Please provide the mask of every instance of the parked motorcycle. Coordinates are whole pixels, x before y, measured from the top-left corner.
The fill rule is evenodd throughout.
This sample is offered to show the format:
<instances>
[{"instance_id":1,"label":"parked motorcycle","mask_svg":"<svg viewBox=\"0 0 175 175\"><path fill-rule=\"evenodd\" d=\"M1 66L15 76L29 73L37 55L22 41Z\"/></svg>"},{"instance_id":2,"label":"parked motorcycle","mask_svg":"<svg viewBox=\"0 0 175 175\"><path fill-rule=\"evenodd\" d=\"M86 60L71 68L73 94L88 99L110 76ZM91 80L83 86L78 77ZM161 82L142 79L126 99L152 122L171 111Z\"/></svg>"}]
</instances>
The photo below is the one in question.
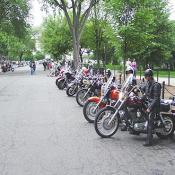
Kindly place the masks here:
<instances>
[{"instance_id":1,"label":"parked motorcycle","mask_svg":"<svg viewBox=\"0 0 175 175\"><path fill-rule=\"evenodd\" d=\"M128 83L125 83L125 88L123 88L119 95L119 99L116 103L114 107L110 106L108 106L97 113L95 121L95 129L98 135L104 138L107 138L112 136L117 132L119 125L119 121L124 119L130 131L134 131L133 132L138 134L143 133L147 133L147 131L148 123L150 119L150 115L146 111L148 103L144 100L137 94L139 89L137 86L131 87L130 88ZM154 133L160 138L166 138L172 135L174 131L174 115L170 109L170 104L165 104L167 103L162 102L160 106L160 114L159 116L155 116L154 121Z\"/></svg>"},{"instance_id":2,"label":"parked motorcycle","mask_svg":"<svg viewBox=\"0 0 175 175\"><path fill-rule=\"evenodd\" d=\"M68 85L67 90L66 88L66 93L68 96L72 96L75 95L80 88L85 87L83 83L83 77L82 73L80 73L76 75L74 80L69 84Z\"/></svg>"},{"instance_id":3,"label":"parked motorcycle","mask_svg":"<svg viewBox=\"0 0 175 175\"><path fill-rule=\"evenodd\" d=\"M90 80L90 83L88 88L83 88L78 91L76 95L76 99L77 103L81 106L84 106L85 103L89 97L94 96L98 96L100 95L100 91L102 83L102 79L100 77L96 77L94 78L93 78ZM89 82L88 80L85 81L88 81Z\"/></svg>"},{"instance_id":4,"label":"parked motorcycle","mask_svg":"<svg viewBox=\"0 0 175 175\"><path fill-rule=\"evenodd\" d=\"M62 90L68 86L68 84L70 84L75 78L73 73L69 70L68 70L64 72L62 78L61 76L57 83L57 87L61 90Z\"/></svg>"},{"instance_id":5,"label":"parked motorcycle","mask_svg":"<svg viewBox=\"0 0 175 175\"><path fill-rule=\"evenodd\" d=\"M59 80L63 77L64 73L64 71L65 71L63 67L60 69L59 75L58 73L55 83L58 87L58 84Z\"/></svg>"},{"instance_id":6,"label":"parked motorcycle","mask_svg":"<svg viewBox=\"0 0 175 175\"><path fill-rule=\"evenodd\" d=\"M83 107L83 114L85 118L88 122L93 123L95 119L95 116L99 110L103 109L107 105L112 105L114 101L116 101L118 98L119 92L116 87L116 83L115 85L113 81L115 76L111 75L107 82L102 85L101 90L101 97L95 96L88 98L84 106Z\"/></svg>"}]
</instances>

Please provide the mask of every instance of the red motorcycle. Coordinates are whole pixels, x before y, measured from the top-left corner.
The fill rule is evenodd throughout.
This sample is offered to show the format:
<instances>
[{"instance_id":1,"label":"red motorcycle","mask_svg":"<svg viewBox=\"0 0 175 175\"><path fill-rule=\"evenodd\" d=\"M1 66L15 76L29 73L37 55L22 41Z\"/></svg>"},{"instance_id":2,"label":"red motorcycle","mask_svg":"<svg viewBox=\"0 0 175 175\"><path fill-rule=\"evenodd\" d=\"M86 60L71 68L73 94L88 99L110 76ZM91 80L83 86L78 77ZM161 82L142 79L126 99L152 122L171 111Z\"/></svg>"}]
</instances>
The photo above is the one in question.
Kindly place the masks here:
<instances>
[{"instance_id":1,"label":"red motorcycle","mask_svg":"<svg viewBox=\"0 0 175 175\"><path fill-rule=\"evenodd\" d=\"M89 123L93 123L95 119L95 117L98 111L106 107L106 105L112 105L114 101L118 100L119 94L119 92L114 85L113 80L114 78L112 74L111 76L107 82L108 83L103 84L101 88L101 97L94 96L89 98L88 99L85 104L83 108L83 114L85 118Z\"/></svg>"},{"instance_id":2,"label":"red motorcycle","mask_svg":"<svg viewBox=\"0 0 175 175\"><path fill-rule=\"evenodd\" d=\"M114 135L117 131L119 126L119 122L124 119L129 129L131 132L139 134L142 133L147 133L148 124L150 121L150 114L146 112L148 102L144 100L140 97L138 96L138 92L139 88L137 86L131 87L133 86L129 86L129 82L125 83L126 87L122 89L119 95L119 99L116 103L115 106L108 106L101 110L100 110L96 116L95 122L95 129L98 135L104 138L110 137ZM155 115L154 122L154 128L153 133L154 133L160 138L167 138L173 135L174 129L174 122L175 120L169 104L162 102L160 105L160 115Z\"/></svg>"}]
</instances>

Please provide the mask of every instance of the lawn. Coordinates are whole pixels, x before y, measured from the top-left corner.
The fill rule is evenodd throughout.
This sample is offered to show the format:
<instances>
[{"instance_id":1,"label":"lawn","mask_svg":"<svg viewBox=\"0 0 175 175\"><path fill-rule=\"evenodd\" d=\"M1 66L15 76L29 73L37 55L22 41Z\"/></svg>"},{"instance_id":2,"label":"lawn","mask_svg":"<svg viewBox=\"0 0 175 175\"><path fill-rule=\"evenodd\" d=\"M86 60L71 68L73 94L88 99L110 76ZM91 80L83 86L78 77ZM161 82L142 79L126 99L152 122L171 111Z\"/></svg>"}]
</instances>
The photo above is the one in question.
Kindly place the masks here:
<instances>
[{"instance_id":1,"label":"lawn","mask_svg":"<svg viewBox=\"0 0 175 175\"><path fill-rule=\"evenodd\" d=\"M168 77L169 73L169 71L158 71L158 76L161 77ZM175 71L170 71L170 76L171 78L175 78ZM154 71L154 77L157 77L157 71ZM137 73L138 77L140 75L140 71L138 71ZM142 73L142 77L144 74L144 70Z\"/></svg>"}]
</instances>

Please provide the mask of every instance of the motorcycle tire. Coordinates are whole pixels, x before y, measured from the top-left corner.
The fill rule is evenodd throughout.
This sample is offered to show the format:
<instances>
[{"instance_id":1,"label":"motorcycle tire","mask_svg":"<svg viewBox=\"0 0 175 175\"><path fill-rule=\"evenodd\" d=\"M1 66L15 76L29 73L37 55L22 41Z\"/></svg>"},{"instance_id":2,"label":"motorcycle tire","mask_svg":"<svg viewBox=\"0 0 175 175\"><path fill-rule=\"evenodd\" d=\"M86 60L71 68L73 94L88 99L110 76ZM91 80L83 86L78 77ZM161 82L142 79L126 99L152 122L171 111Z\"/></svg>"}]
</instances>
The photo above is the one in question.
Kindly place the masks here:
<instances>
[{"instance_id":1,"label":"motorcycle tire","mask_svg":"<svg viewBox=\"0 0 175 175\"><path fill-rule=\"evenodd\" d=\"M71 86L66 89L66 94L70 97L76 94L77 90L77 88L73 86Z\"/></svg>"},{"instance_id":2,"label":"motorcycle tire","mask_svg":"<svg viewBox=\"0 0 175 175\"><path fill-rule=\"evenodd\" d=\"M82 100L81 99L81 95L84 96L87 92L88 89L81 89L77 92L76 96L76 100L78 104L82 107L83 107L86 101L90 96L90 94L88 94L85 96L87 97Z\"/></svg>"},{"instance_id":3,"label":"motorcycle tire","mask_svg":"<svg viewBox=\"0 0 175 175\"><path fill-rule=\"evenodd\" d=\"M170 122L168 123L172 126L170 126L170 130L167 132L165 131L164 133L160 133L156 132L156 135L161 139L166 139L173 136L175 128L175 124L173 120L170 116L166 115L161 116L164 118L165 123L169 124L167 123Z\"/></svg>"},{"instance_id":4,"label":"motorcycle tire","mask_svg":"<svg viewBox=\"0 0 175 175\"><path fill-rule=\"evenodd\" d=\"M85 105L83 107L83 114L86 120L90 123L94 123L96 114L97 114L98 110L98 109L94 112L92 111L94 107L96 107L98 103L89 101L86 101Z\"/></svg>"},{"instance_id":5,"label":"motorcycle tire","mask_svg":"<svg viewBox=\"0 0 175 175\"><path fill-rule=\"evenodd\" d=\"M114 135L117 131L119 127L119 117L115 117L115 118L109 126L108 123L111 118L111 116L115 113L115 109L114 109L110 107L107 107L103 109L98 112L95 118L94 124L95 128L95 130L99 136L101 136L103 138L108 138ZM105 114L107 111L110 115L105 116ZM111 126L111 130L110 128ZM101 129L102 127L102 131Z\"/></svg>"},{"instance_id":6,"label":"motorcycle tire","mask_svg":"<svg viewBox=\"0 0 175 175\"><path fill-rule=\"evenodd\" d=\"M63 80L58 81L57 86L60 90L63 90L66 86L64 78Z\"/></svg>"},{"instance_id":7,"label":"motorcycle tire","mask_svg":"<svg viewBox=\"0 0 175 175\"><path fill-rule=\"evenodd\" d=\"M57 78L55 82L56 86L58 86L57 83L58 85L58 80Z\"/></svg>"}]
</instances>

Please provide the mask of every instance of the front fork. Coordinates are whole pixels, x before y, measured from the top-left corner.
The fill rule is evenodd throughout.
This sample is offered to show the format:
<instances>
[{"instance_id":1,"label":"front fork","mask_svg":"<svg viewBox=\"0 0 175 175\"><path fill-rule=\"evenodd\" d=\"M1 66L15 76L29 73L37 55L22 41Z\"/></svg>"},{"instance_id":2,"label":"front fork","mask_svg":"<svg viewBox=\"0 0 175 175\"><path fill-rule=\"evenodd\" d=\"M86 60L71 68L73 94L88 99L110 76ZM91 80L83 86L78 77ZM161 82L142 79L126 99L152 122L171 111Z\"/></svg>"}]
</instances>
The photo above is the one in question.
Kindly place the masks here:
<instances>
[{"instance_id":1,"label":"front fork","mask_svg":"<svg viewBox=\"0 0 175 175\"><path fill-rule=\"evenodd\" d=\"M118 106L118 107L115 112L112 116L108 123L109 126L117 115L119 111L125 102L125 100L122 101L118 100L120 101L116 103L115 107ZM119 102L119 107L118 105ZM120 104L120 102L121 102L121 103Z\"/></svg>"},{"instance_id":2,"label":"front fork","mask_svg":"<svg viewBox=\"0 0 175 175\"><path fill-rule=\"evenodd\" d=\"M90 92L91 88L90 87L83 97L83 99L86 97L89 92Z\"/></svg>"}]
</instances>

